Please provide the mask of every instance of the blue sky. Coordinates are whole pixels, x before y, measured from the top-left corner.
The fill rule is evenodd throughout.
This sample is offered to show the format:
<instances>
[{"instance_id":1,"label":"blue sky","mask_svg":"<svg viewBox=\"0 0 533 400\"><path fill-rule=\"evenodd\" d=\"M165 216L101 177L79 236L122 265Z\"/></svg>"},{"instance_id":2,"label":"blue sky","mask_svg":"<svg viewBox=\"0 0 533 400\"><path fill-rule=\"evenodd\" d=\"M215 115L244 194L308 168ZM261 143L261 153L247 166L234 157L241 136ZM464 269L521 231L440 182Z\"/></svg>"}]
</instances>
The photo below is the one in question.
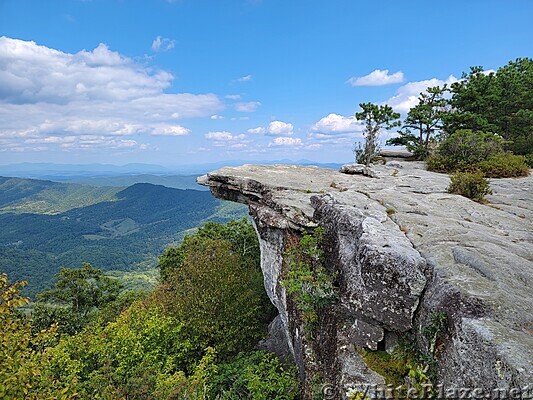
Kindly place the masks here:
<instances>
[{"instance_id":1,"label":"blue sky","mask_svg":"<svg viewBox=\"0 0 533 400\"><path fill-rule=\"evenodd\" d=\"M361 139L362 125L353 118L360 102L388 103L403 114L415 103L418 93L427 87L453 81L475 64L493 70L518 57L533 56L533 3L529 0L408 1L288 0L0 0L0 164L20 162L101 163L125 164L131 162L155 163L167 166L239 159L249 161L291 159L307 159L323 162L350 162L354 142Z\"/></svg>"}]
</instances>

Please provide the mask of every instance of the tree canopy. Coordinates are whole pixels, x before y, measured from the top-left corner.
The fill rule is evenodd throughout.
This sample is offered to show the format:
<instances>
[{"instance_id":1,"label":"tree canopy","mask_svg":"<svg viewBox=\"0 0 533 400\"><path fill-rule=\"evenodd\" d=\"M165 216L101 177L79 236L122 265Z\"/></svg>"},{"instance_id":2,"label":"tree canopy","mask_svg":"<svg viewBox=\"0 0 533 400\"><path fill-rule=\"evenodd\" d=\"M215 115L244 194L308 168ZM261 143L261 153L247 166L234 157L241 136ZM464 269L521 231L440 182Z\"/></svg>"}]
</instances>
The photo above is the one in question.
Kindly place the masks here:
<instances>
[{"instance_id":1,"label":"tree canopy","mask_svg":"<svg viewBox=\"0 0 533 400\"><path fill-rule=\"evenodd\" d=\"M463 74L462 79L451 85L451 97L449 102L453 110L445 115L443 128L449 135L459 129L468 129L495 133L499 134L508 141L507 148L516 154L533 154L533 60L529 58L519 58L496 70L496 72L485 71L482 66L472 67L468 74Z\"/></svg>"},{"instance_id":2,"label":"tree canopy","mask_svg":"<svg viewBox=\"0 0 533 400\"><path fill-rule=\"evenodd\" d=\"M35 308L34 317L36 326L43 328L49 326L54 323L58 324L61 333L73 333L79 330L89 322L90 314L100 308L114 301L118 296L121 286L118 280L105 276L102 270L94 268L88 263L83 263L81 268L74 269L62 268L56 276L57 280L54 288L40 293Z\"/></svg>"}]
</instances>

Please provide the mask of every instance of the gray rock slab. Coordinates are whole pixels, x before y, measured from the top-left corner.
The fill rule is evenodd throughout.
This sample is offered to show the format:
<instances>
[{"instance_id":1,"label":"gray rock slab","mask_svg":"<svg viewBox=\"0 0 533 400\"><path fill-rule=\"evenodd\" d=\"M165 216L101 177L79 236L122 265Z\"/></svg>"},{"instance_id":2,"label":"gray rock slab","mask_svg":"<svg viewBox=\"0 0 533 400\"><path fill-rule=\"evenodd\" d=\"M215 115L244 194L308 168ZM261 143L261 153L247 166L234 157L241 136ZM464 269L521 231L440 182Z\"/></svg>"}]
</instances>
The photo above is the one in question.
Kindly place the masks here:
<instances>
[{"instance_id":1,"label":"gray rock slab","mask_svg":"<svg viewBox=\"0 0 533 400\"><path fill-rule=\"evenodd\" d=\"M443 383L451 385L482 384L496 386L506 381L516 384L533 381L533 177L491 180L492 195L487 196L488 204L480 204L458 195L448 194L449 176L426 171L423 163L398 161L393 165L374 166L373 170L378 179L346 174L330 169L289 165L250 165L222 168L200 179L217 197L249 204L260 233L263 228L263 251L277 253L263 256L266 288L281 315L286 304L283 290L279 288L279 269L282 263L280 245L270 243L268 229L278 231L277 241L289 230L302 231L324 223L335 226L333 235L337 235L338 253L347 260L364 244L363 235L353 238L362 220L368 221L366 237L374 243L366 262L368 266L392 258L403 265L406 261L419 266L402 271L420 271L420 259L426 264L427 284L417 301L415 294L422 288L422 280L410 274L396 280L399 305L392 315L388 304L382 304L383 313L376 307L366 308L357 302L382 301L378 295L388 290L390 281L377 279L387 274L384 261L373 278L371 267L366 272L352 261L352 267L339 267L345 281L353 279L350 274L362 273L360 283L368 279L367 294L356 284L343 286L347 292L357 293L352 302L343 299L344 314L339 323L358 318L375 328L400 332L412 325L415 332L427 325L433 313L444 312L448 315L445 340L438 355L440 377ZM341 339L353 344L355 335L339 331L339 359L348 360L350 351ZM310 198L323 198L330 195L336 205L315 215L318 206ZM348 366L339 361L339 382L349 385ZM372 329L370 347L380 338L379 333ZM408 246L419 257L401 256L409 253ZM416 309L414 321L407 318ZM348 215L349 224L339 222ZM357 260L366 258L363 251ZM284 323L291 323L286 314ZM364 337L364 328L358 335ZM371 290L377 291L373 298Z\"/></svg>"}]
</instances>

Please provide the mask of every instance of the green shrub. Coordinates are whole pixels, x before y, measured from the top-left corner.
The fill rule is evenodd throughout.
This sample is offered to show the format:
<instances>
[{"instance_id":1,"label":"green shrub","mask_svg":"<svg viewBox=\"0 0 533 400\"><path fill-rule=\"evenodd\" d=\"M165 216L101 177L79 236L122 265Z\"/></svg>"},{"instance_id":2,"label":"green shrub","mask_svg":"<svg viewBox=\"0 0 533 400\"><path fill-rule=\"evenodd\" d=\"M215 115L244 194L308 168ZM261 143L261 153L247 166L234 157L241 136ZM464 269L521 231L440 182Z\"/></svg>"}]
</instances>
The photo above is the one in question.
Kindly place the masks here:
<instances>
[{"instance_id":1,"label":"green shrub","mask_svg":"<svg viewBox=\"0 0 533 400\"><path fill-rule=\"evenodd\" d=\"M527 176L529 173L529 167L524 156L514 155L510 153L504 153L502 154L492 155L486 160L479 162L476 166L484 175L486 177L495 178L512 177Z\"/></svg>"},{"instance_id":2,"label":"green shrub","mask_svg":"<svg viewBox=\"0 0 533 400\"><path fill-rule=\"evenodd\" d=\"M501 136L489 132L475 131L465 129L457 131L441 143L438 149L438 154L450 161L455 165L471 165L487 159L492 155L504 153L504 146L505 142Z\"/></svg>"},{"instance_id":3,"label":"green shrub","mask_svg":"<svg viewBox=\"0 0 533 400\"><path fill-rule=\"evenodd\" d=\"M485 177L490 177L494 178L526 176L530 173L526 157L514 155L504 151L504 146L506 142L498 135L479 131L475 132L470 130L458 130L440 144L437 154L427 158L426 163L427 169L431 171L448 173L453 172L469 172L474 173L478 171L483 173Z\"/></svg>"},{"instance_id":4,"label":"green shrub","mask_svg":"<svg viewBox=\"0 0 533 400\"><path fill-rule=\"evenodd\" d=\"M489 182L483 175L481 172L470 173L468 172L459 172L449 178L451 178L451 183L447 190L450 193L455 193L479 202L483 200L484 196L492 193L489 187Z\"/></svg>"},{"instance_id":5,"label":"green shrub","mask_svg":"<svg viewBox=\"0 0 533 400\"><path fill-rule=\"evenodd\" d=\"M449 160L442 156L436 154L428 157L425 159L427 170L435 172L440 172L445 173L453 169L452 164Z\"/></svg>"},{"instance_id":6,"label":"green shrub","mask_svg":"<svg viewBox=\"0 0 533 400\"><path fill-rule=\"evenodd\" d=\"M273 355L262 351L257 351L248 353L241 353L232 361L217 365L216 374L210 378L210 398L223 400L242 399L270 399L289 400L299 398L299 383L295 366L283 364L280 360Z\"/></svg>"}]
</instances>

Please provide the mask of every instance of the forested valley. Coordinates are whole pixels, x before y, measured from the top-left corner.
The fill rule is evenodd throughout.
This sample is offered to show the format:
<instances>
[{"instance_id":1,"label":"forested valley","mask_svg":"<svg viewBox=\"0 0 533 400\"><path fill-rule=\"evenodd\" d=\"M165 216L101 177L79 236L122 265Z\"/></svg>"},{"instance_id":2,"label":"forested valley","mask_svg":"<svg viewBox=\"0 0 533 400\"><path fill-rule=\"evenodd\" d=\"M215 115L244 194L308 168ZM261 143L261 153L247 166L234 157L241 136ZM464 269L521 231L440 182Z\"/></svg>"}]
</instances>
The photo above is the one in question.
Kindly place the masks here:
<instances>
[{"instance_id":1,"label":"forested valley","mask_svg":"<svg viewBox=\"0 0 533 400\"><path fill-rule=\"evenodd\" d=\"M142 289L153 287L157 281L157 257L169 244L178 243L192 229L208 221L226 222L247 215L244 206L218 200L205 191L183 190L144 183L140 183L127 187L101 187L41 180L0 177L0 271L6 272L12 281L24 280L28 282L23 294L34 298L35 294L51 287L54 276L62 266L73 268L80 267L82 262L88 262L95 267L107 271L107 274L122 278L127 287Z\"/></svg>"}]
</instances>

